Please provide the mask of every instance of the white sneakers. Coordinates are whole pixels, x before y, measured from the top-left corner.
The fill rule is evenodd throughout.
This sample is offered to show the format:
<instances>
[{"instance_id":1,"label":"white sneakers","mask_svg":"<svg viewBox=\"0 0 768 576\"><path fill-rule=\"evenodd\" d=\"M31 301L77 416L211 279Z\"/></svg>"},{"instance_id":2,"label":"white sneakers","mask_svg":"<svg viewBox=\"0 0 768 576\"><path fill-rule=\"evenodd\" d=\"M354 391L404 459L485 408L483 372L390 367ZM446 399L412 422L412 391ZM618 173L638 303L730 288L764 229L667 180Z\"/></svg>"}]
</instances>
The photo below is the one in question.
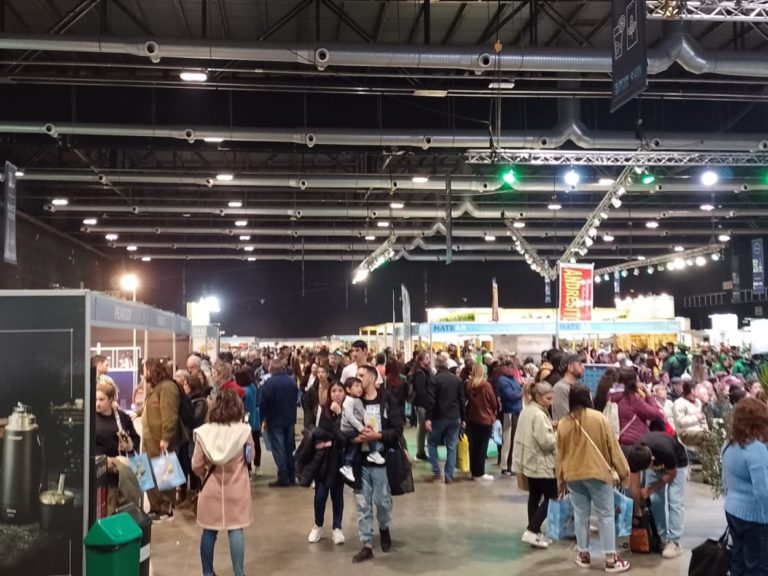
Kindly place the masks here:
<instances>
[{"instance_id":1,"label":"white sneakers","mask_svg":"<svg viewBox=\"0 0 768 576\"><path fill-rule=\"evenodd\" d=\"M322 537L323 533L323 528L315 525L312 529L308 537L308 543L316 543L320 541Z\"/></svg>"},{"instance_id":2,"label":"white sneakers","mask_svg":"<svg viewBox=\"0 0 768 576\"><path fill-rule=\"evenodd\" d=\"M318 543L323 537L323 527L319 527L315 525L312 529L308 537L308 543ZM345 539L342 529L333 529L332 534L332 540L335 545L341 545L345 543Z\"/></svg>"},{"instance_id":3,"label":"white sneakers","mask_svg":"<svg viewBox=\"0 0 768 576\"><path fill-rule=\"evenodd\" d=\"M534 547L539 548L545 549L549 547L550 541L541 534L536 534L530 531L526 530L523 535L521 539L523 543L527 543Z\"/></svg>"},{"instance_id":4,"label":"white sneakers","mask_svg":"<svg viewBox=\"0 0 768 576\"><path fill-rule=\"evenodd\" d=\"M367 461L379 465L385 465L386 461L379 452L372 452L367 456Z\"/></svg>"},{"instance_id":5,"label":"white sneakers","mask_svg":"<svg viewBox=\"0 0 768 576\"><path fill-rule=\"evenodd\" d=\"M683 552L682 546L678 542L674 541L669 541L664 545L662 553L662 558L667 559L673 559L679 557Z\"/></svg>"},{"instance_id":6,"label":"white sneakers","mask_svg":"<svg viewBox=\"0 0 768 576\"><path fill-rule=\"evenodd\" d=\"M334 529L332 533L332 540L335 545L343 545L345 542L345 538L343 533L341 529Z\"/></svg>"},{"instance_id":7,"label":"white sneakers","mask_svg":"<svg viewBox=\"0 0 768 576\"><path fill-rule=\"evenodd\" d=\"M347 480L351 482L355 482L355 479L352 467L350 466L344 466L339 469L339 471Z\"/></svg>"}]
</instances>

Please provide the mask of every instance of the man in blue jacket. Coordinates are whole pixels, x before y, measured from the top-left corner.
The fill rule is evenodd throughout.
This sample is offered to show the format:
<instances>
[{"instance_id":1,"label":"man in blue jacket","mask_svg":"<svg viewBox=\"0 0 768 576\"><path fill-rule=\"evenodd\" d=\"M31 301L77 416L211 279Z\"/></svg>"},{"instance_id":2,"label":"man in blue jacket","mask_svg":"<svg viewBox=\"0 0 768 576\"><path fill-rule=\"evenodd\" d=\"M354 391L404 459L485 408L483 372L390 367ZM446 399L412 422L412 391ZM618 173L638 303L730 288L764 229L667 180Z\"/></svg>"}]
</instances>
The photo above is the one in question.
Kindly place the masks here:
<instances>
[{"instance_id":1,"label":"man in blue jacket","mask_svg":"<svg viewBox=\"0 0 768 576\"><path fill-rule=\"evenodd\" d=\"M518 418L522 410L522 388L514 376L514 360L505 360L502 369L498 382L498 393L501 401L502 413L502 444L501 459L502 475L512 476L511 466L512 460L512 449Z\"/></svg>"},{"instance_id":2,"label":"man in blue jacket","mask_svg":"<svg viewBox=\"0 0 768 576\"><path fill-rule=\"evenodd\" d=\"M270 365L270 376L263 385L259 397L259 411L271 445L271 449L278 471L277 480L269 484L270 487L283 487L295 484L295 471L293 454L295 450L295 426L297 419L297 408L296 404L297 386L295 379L286 371L285 362L282 358L275 358Z\"/></svg>"}]
</instances>

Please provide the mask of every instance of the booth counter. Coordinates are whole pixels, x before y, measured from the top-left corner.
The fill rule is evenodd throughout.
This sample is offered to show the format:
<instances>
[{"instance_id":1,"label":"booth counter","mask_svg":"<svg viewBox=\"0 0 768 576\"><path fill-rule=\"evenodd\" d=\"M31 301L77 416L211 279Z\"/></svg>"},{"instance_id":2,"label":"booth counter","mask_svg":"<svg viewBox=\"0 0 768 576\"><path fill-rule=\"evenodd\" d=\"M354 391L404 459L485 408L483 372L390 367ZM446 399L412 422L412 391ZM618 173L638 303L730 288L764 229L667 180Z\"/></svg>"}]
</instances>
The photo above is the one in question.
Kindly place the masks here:
<instances>
[{"instance_id":1,"label":"booth counter","mask_svg":"<svg viewBox=\"0 0 768 576\"><path fill-rule=\"evenodd\" d=\"M131 345L135 329L143 342L144 354L187 357L190 324L186 319L151 307L84 290L41 290L37 291L0 291L0 347L3 351L3 369L0 373L0 469L0 574L22 574L26 576L83 575L83 537L96 516L94 455L93 451L94 389L90 379L91 349L97 342L106 347ZM45 521L54 516L57 522ZM58 490L63 478L63 491Z\"/></svg>"}]
</instances>

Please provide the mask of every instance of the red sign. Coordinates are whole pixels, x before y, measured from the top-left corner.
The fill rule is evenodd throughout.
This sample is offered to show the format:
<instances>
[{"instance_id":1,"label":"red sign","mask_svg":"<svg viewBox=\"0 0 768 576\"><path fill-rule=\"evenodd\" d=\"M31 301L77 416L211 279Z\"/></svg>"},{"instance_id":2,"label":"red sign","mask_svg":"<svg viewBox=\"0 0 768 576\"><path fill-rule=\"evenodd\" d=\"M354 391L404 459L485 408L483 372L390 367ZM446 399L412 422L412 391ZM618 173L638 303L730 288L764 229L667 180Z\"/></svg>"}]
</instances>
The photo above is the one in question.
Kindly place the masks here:
<instances>
[{"instance_id":1,"label":"red sign","mask_svg":"<svg viewBox=\"0 0 768 576\"><path fill-rule=\"evenodd\" d=\"M561 264L559 268L559 321L591 321L592 317L593 297L593 264Z\"/></svg>"}]
</instances>

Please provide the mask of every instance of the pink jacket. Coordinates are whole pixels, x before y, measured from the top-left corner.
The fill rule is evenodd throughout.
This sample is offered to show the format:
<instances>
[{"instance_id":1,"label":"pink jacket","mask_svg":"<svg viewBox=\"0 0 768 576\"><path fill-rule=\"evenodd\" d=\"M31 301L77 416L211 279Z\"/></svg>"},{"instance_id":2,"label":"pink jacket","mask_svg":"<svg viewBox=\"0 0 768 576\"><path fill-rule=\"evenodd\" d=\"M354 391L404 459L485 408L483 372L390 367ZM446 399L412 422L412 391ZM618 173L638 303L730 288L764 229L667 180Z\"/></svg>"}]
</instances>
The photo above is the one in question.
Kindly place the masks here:
<instances>
[{"instance_id":1,"label":"pink jacket","mask_svg":"<svg viewBox=\"0 0 768 576\"><path fill-rule=\"evenodd\" d=\"M619 442L623 445L633 445L645 434L649 432L648 423L652 420L661 418L655 399L650 395L643 399L637 394L626 395L623 390L619 392L610 392L609 400L618 404L620 430L625 431L620 435Z\"/></svg>"},{"instance_id":2,"label":"pink jacket","mask_svg":"<svg viewBox=\"0 0 768 576\"><path fill-rule=\"evenodd\" d=\"M200 494L197 506L197 524L203 528L214 530L229 530L248 527L252 522L251 487L245 459L245 446L250 446L249 450L251 461L255 452L249 424L236 423L230 425L206 424L194 430L195 447L192 459L192 471L203 480L212 464L214 468Z\"/></svg>"}]
</instances>

